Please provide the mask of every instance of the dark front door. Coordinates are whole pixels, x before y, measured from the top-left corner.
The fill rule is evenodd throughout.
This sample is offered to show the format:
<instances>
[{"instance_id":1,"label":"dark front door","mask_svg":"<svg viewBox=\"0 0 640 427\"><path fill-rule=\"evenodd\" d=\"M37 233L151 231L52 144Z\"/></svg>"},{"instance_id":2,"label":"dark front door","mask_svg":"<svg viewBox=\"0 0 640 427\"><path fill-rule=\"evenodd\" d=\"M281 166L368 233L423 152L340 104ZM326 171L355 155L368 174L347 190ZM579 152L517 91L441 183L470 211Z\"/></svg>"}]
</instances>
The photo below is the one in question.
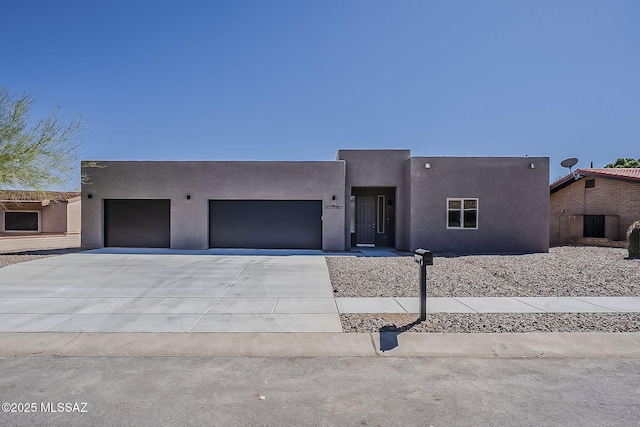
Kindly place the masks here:
<instances>
[{"instance_id":1,"label":"dark front door","mask_svg":"<svg viewBox=\"0 0 640 427\"><path fill-rule=\"evenodd\" d=\"M365 196L363 197L357 197L356 210L356 244L375 244L375 210L374 197Z\"/></svg>"}]
</instances>

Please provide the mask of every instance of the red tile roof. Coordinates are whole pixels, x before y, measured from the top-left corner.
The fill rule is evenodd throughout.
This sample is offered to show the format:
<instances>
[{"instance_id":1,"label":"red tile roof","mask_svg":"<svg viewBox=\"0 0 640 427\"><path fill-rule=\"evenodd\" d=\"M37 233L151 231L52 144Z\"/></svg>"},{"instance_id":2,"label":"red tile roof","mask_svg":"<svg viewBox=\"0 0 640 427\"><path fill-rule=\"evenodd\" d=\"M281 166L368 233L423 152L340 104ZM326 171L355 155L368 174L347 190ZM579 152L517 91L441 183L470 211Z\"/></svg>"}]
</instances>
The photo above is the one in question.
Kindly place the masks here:
<instances>
[{"instance_id":1,"label":"red tile roof","mask_svg":"<svg viewBox=\"0 0 640 427\"><path fill-rule=\"evenodd\" d=\"M640 168L579 168L574 171L574 173L582 177L597 177L617 179L640 182ZM562 186L572 180L574 180L574 175L569 174L550 184L550 188L552 191L558 187Z\"/></svg>"},{"instance_id":2,"label":"red tile roof","mask_svg":"<svg viewBox=\"0 0 640 427\"><path fill-rule=\"evenodd\" d=\"M582 172L580 173L595 175L617 177L621 177L640 180L640 168L585 168L577 170Z\"/></svg>"},{"instance_id":3,"label":"red tile roof","mask_svg":"<svg viewBox=\"0 0 640 427\"><path fill-rule=\"evenodd\" d=\"M81 192L61 192L39 191L11 190L0 190L0 201L8 202L13 201L19 201L23 202L32 201L40 202L44 200L47 200L59 202L65 202L74 201L81 198Z\"/></svg>"}]
</instances>

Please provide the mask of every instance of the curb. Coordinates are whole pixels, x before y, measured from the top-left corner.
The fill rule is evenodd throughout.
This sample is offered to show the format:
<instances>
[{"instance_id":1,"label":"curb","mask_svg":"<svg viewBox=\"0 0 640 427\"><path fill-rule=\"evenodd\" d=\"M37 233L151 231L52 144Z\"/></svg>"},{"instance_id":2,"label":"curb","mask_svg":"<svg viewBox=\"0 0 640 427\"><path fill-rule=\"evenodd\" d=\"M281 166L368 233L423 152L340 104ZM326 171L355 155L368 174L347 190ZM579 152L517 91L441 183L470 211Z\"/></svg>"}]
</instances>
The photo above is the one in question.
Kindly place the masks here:
<instances>
[{"instance_id":1,"label":"curb","mask_svg":"<svg viewBox=\"0 0 640 427\"><path fill-rule=\"evenodd\" d=\"M161 356L252 357L372 357L481 358L640 358L640 333L495 333L491 334L455 333L439 334L402 332L380 333L129 333L0 333L0 357L29 356L138 357Z\"/></svg>"}]
</instances>

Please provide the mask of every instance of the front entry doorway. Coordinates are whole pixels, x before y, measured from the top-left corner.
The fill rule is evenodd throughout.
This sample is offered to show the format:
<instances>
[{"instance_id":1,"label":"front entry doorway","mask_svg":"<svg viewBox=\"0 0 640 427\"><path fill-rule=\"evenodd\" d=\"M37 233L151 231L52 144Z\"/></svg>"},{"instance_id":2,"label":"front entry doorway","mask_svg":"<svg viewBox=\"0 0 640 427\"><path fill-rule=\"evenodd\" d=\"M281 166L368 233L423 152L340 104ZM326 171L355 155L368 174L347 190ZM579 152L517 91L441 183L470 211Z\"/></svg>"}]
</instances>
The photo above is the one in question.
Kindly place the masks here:
<instances>
[{"instance_id":1,"label":"front entry doorway","mask_svg":"<svg viewBox=\"0 0 640 427\"><path fill-rule=\"evenodd\" d=\"M396 187L352 187L351 198L351 246L364 246L395 247L395 221Z\"/></svg>"},{"instance_id":2,"label":"front entry doorway","mask_svg":"<svg viewBox=\"0 0 640 427\"><path fill-rule=\"evenodd\" d=\"M365 196L356 198L357 226L356 238L359 245L375 245L375 229L374 206L374 197L368 196Z\"/></svg>"}]
</instances>

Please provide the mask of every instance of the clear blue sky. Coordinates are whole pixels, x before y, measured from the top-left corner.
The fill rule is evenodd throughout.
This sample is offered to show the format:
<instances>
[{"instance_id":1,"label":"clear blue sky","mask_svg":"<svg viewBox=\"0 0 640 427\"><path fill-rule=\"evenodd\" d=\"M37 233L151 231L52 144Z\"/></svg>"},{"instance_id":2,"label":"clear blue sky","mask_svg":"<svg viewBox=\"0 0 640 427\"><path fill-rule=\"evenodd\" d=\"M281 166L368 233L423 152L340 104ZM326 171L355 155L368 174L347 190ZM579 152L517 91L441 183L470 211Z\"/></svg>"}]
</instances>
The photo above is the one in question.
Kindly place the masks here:
<instances>
[{"instance_id":1,"label":"clear blue sky","mask_svg":"<svg viewBox=\"0 0 640 427\"><path fill-rule=\"evenodd\" d=\"M0 84L18 95L26 91L36 98L35 115L45 115L57 104L64 103L63 114L80 113L90 120L81 153L83 159L110 160L333 160L339 148L409 148L415 156L550 156L552 181L568 172L558 165L565 157L580 157L578 167L601 166L620 157L640 158L640 0L422 1L323 0L187 1L3 0L0 15Z\"/></svg>"}]
</instances>

